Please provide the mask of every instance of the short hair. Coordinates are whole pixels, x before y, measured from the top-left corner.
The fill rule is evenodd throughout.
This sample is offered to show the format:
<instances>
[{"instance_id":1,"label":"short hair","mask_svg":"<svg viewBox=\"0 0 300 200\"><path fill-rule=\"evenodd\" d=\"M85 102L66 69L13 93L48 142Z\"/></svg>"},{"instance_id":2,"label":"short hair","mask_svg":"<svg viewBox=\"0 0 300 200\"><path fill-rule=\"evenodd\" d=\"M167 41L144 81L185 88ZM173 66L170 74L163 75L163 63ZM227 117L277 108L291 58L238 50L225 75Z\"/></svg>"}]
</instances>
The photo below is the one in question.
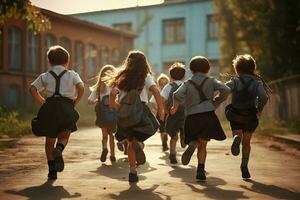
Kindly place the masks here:
<instances>
[{"instance_id":1,"label":"short hair","mask_svg":"<svg viewBox=\"0 0 300 200\"><path fill-rule=\"evenodd\" d=\"M47 52L47 56L50 64L53 65L64 65L64 64L68 63L70 55L68 51L66 49L59 45L54 45L56 46L51 46Z\"/></svg>"},{"instance_id":2,"label":"short hair","mask_svg":"<svg viewBox=\"0 0 300 200\"><path fill-rule=\"evenodd\" d=\"M190 62L190 70L194 73L199 72L204 73L208 73L210 69L210 64L207 58L202 56L196 56L192 58Z\"/></svg>"},{"instance_id":3,"label":"short hair","mask_svg":"<svg viewBox=\"0 0 300 200\"><path fill-rule=\"evenodd\" d=\"M252 56L248 54L245 54L241 55L237 55L233 60L233 66L236 71L236 72L249 74L253 74L256 69L256 62Z\"/></svg>"},{"instance_id":4,"label":"short hair","mask_svg":"<svg viewBox=\"0 0 300 200\"><path fill-rule=\"evenodd\" d=\"M158 84L162 79L168 80L166 81L169 82L169 78L166 74L162 73L157 77L157 80L156 80Z\"/></svg>"},{"instance_id":5,"label":"short hair","mask_svg":"<svg viewBox=\"0 0 300 200\"><path fill-rule=\"evenodd\" d=\"M172 79L176 80L180 80L184 78L185 74L185 68L183 64L179 62L175 62L169 69L169 73Z\"/></svg>"}]
</instances>

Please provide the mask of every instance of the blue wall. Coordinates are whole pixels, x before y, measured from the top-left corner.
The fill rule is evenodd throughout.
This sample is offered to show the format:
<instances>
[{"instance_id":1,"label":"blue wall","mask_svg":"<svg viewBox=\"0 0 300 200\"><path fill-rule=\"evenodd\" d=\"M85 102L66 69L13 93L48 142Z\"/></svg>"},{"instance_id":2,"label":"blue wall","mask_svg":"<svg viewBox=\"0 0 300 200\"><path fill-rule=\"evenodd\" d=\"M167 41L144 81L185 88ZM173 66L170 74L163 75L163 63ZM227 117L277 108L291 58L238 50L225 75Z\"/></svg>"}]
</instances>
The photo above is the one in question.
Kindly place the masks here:
<instances>
[{"instance_id":1,"label":"blue wall","mask_svg":"<svg viewBox=\"0 0 300 200\"><path fill-rule=\"evenodd\" d=\"M207 56L211 60L219 60L220 56L218 40L208 40L207 33L207 16L213 14L214 14L213 6L213 2L209 0L200 0L198 1L192 1L188 3L175 3L171 4L140 7L95 12L85 13L74 15L75 17L95 23L111 26L117 23L126 23L131 22L132 24L133 31L137 31L137 29L145 19L150 19L141 32L138 33L138 36L135 40L135 48L141 50L146 54L154 72L160 73L163 69L163 63L177 61L184 61L187 65L192 56L199 55ZM176 44L163 44L163 19L181 18L185 18L185 35L186 40L184 43ZM211 70L211 74L216 74L218 70L218 66L212 66L216 68Z\"/></svg>"}]
</instances>

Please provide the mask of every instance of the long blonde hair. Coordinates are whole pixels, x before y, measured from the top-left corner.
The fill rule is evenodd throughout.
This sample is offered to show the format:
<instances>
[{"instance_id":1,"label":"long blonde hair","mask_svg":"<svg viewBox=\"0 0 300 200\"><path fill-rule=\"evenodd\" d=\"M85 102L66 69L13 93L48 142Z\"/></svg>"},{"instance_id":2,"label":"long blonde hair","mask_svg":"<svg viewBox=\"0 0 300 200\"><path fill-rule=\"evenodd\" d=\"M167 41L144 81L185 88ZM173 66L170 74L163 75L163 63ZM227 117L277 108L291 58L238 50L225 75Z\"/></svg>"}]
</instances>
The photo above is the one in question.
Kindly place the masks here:
<instances>
[{"instance_id":1,"label":"long blonde hair","mask_svg":"<svg viewBox=\"0 0 300 200\"><path fill-rule=\"evenodd\" d=\"M102 79L105 77L105 76L111 73L115 73L114 72L116 68L112 65L106 65L102 67L98 74L98 79L96 83L97 84L95 84L89 88L92 91L97 91L97 94L100 95L100 93L106 92L105 91L106 81Z\"/></svg>"}]
</instances>

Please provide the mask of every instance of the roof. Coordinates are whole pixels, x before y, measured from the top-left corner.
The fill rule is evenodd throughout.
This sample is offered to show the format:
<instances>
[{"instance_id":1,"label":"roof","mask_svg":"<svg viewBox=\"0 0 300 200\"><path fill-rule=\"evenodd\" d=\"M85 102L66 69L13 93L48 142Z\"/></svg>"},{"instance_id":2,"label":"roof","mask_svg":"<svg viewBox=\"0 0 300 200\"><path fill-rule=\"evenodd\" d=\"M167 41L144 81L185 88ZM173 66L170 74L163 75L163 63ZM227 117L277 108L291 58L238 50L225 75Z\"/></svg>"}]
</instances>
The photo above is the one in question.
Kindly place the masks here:
<instances>
[{"instance_id":1,"label":"roof","mask_svg":"<svg viewBox=\"0 0 300 200\"><path fill-rule=\"evenodd\" d=\"M41 12L46 15L64 20L72 23L79 24L79 25L94 29L101 31L104 31L120 35L121 34L124 36L132 38L136 37L136 33L135 35L133 32L121 30L106 26L97 24L83 20L77 18L72 16L60 14L49 10L43 9L41 9Z\"/></svg>"},{"instance_id":2,"label":"roof","mask_svg":"<svg viewBox=\"0 0 300 200\"><path fill-rule=\"evenodd\" d=\"M147 8L162 7L173 5L184 4L188 4L200 2L211 1L213 0L172 0L174 1L169 1L159 4L149 5L141 6L129 7L125 8L121 8L106 10L101 10L88 12L78 13L70 14L74 16L79 15L81 15L97 13L102 12L100 13L108 12L119 11L123 10L127 10L143 8Z\"/></svg>"}]
</instances>

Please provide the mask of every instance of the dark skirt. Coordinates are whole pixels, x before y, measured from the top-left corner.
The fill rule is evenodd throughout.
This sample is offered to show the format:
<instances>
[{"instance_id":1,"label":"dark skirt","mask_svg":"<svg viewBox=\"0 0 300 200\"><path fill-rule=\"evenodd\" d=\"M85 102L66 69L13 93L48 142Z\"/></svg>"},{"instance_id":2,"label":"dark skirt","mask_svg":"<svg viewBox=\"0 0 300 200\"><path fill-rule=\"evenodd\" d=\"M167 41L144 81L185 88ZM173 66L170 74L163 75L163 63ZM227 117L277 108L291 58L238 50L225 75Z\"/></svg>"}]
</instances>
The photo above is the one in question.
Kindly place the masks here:
<instances>
[{"instance_id":1,"label":"dark skirt","mask_svg":"<svg viewBox=\"0 0 300 200\"><path fill-rule=\"evenodd\" d=\"M168 115L166 121L166 133L172 138L174 138L181 129L183 129L184 125L184 113L177 113L173 115Z\"/></svg>"},{"instance_id":2,"label":"dark skirt","mask_svg":"<svg viewBox=\"0 0 300 200\"><path fill-rule=\"evenodd\" d=\"M46 99L46 101L41 107L38 112L37 117L32 120L32 132L37 136L44 136L52 138L57 138L58 134L62 132L67 131L73 132L77 130L76 122L77 122L79 118L79 114L74 108L74 101L68 98L64 97L51 97Z\"/></svg>"},{"instance_id":3,"label":"dark skirt","mask_svg":"<svg viewBox=\"0 0 300 200\"><path fill-rule=\"evenodd\" d=\"M226 136L222 128L218 118L214 112L215 111L211 111L211 112L200 113L187 116L185 120L184 128L185 136L185 143L188 144L192 141L199 139L199 138L208 140L213 139L221 141L226 139Z\"/></svg>"},{"instance_id":4,"label":"dark skirt","mask_svg":"<svg viewBox=\"0 0 300 200\"><path fill-rule=\"evenodd\" d=\"M231 130L243 130L241 131L246 132L253 133L255 131L259 124L259 121L256 115L251 118L250 118L248 122L244 123L232 122L230 121Z\"/></svg>"},{"instance_id":5,"label":"dark skirt","mask_svg":"<svg viewBox=\"0 0 300 200\"><path fill-rule=\"evenodd\" d=\"M160 119L158 114L157 113L156 117L159 123L159 131L160 133L164 133L165 131L165 124L167 115L165 115L165 117L163 121L161 120Z\"/></svg>"},{"instance_id":6,"label":"dark skirt","mask_svg":"<svg viewBox=\"0 0 300 200\"><path fill-rule=\"evenodd\" d=\"M117 124L115 123L105 123L100 120L102 119L99 119L96 115L96 118L95 125L99 127L100 128L106 128L108 129L108 133L111 134L116 132L116 130Z\"/></svg>"},{"instance_id":7,"label":"dark skirt","mask_svg":"<svg viewBox=\"0 0 300 200\"><path fill-rule=\"evenodd\" d=\"M154 135L159 127L159 123L156 118L150 110L149 107L144 104L144 111L140 122L137 124L131 127L123 127L118 124L117 125L116 140L121 141L125 139L131 140L134 138L141 142L145 141L146 140L153 135Z\"/></svg>"}]
</instances>

